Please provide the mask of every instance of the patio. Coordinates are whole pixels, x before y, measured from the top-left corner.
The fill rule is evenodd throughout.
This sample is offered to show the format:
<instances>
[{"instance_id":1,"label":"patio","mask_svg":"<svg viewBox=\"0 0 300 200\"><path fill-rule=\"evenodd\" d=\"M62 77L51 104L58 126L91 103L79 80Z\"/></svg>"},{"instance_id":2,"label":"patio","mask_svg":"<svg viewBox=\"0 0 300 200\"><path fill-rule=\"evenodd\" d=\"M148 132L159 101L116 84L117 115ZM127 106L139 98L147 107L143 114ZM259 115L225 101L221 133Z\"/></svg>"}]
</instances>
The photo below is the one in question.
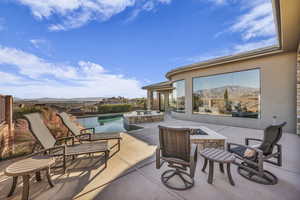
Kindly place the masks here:
<instances>
[{"instance_id":1,"label":"patio","mask_svg":"<svg viewBox=\"0 0 300 200\"><path fill-rule=\"evenodd\" d=\"M280 142L283 146L283 165L281 168L266 165L266 168L278 176L279 181L277 185L266 186L251 182L238 175L236 171L236 165L232 169L232 175L236 185L234 187L230 185L226 176L216 169L215 173L213 186L207 183L207 173L200 172L203 164L203 159L199 156L195 178L195 186L189 190L183 191L175 191L167 188L160 182L160 175L167 167L163 166L159 171L155 167L155 157L154 153L158 139L158 124L194 126L200 125L205 126L227 137L229 142L244 143L244 138L249 137L262 138L262 130L199 123L190 121L185 121L169 118L162 122L141 124L144 129L134 131L128 134L123 133L123 138L121 151L111 158L108 163L108 167L104 170L101 162L99 162L100 157L93 158L83 157L74 161L66 174L55 173L52 177L55 186L50 189L42 174L43 181L37 184L32 177L30 188L30 196L34 199L125 199L131 200L136 199L171 199L180 200L184 199L188 200L197 199L226 199L230 200L235 199L276 199L280 200L284 199L291 200L298 199L300 195L300 161L298 152L300 152L300 138L294 134L284 134ZM7 177L3 174L3 170L11 163L22 158L5 161L0 162L0 199L5 199L10 187L12 179ZM14 195L10 199L19 199L21 194L22 188L19 184Z\"/></svg>"}]
</instances>

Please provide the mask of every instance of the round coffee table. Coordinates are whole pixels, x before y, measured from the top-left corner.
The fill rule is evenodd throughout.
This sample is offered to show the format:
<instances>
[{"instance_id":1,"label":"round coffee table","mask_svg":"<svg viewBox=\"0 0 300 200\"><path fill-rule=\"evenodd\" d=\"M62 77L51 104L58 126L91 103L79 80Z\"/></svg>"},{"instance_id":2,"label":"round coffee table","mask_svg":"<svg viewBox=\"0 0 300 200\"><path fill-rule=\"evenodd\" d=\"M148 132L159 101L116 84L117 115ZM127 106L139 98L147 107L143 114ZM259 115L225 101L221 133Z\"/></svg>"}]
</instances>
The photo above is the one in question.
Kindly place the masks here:
<instances>
[{"instance_id":1,"label":"round coffee table","mask_svg":"<svg viewBox=\"0 0 300 200\"><path fill-rule=\"evenodd\" d=\"M210 184L212 184L213 180L214 166L214 162L220 163L219 164L220 170L223 174L224 173L224 169L223 164L227 164L227 173L229 180L230 184L234 186L235 185L231 175L230 165L235 161L235 159L234 155L222 149L212 148L205 148L200 154L205 160L204 159L204 164L202 170L204 173L207 165L207 162L209 162L209 173L207 182Z\"/></svg>"},{"instance_id":2,"label":"round coffee table","mask_svg":"<svg viewBox=\"0 0 300 200\"><path fill-rule=\"evenodd\" d=\"M29 184L30 174L35 173L37 182L41 181L41 176L40 172L42 171L46 171L46 174L49 185L52 187L54 186L51 180L50 173L50 166L54 164L55 162L54 158L47 156L34 156L14 163L9 166L5 169L5 175L13 177L13 181L11 189L8 195L8 197L12 196L16 187L18 178L20 176L22 176L23 181L23 185L22 200L27 200L29 197Z\"/></svg>"}]
</instances>

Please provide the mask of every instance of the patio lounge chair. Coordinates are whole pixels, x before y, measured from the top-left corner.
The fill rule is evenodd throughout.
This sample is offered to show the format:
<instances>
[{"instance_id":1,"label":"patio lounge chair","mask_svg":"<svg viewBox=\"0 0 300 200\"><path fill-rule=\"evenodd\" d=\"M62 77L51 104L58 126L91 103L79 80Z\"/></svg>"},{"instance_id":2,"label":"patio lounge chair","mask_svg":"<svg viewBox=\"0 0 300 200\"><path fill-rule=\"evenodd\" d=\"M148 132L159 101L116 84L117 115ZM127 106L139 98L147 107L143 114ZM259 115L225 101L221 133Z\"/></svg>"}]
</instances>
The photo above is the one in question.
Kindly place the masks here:
<instances>
[{"instance_id":1,"label":"patio lounge chair","mask_svg":"<svg viewBox=\"0 0 300 200\"><path fill-rule=\"evenodd\" d=\"M166 186L172 189L180 190L184 190L193 187L194 183L194 177L197 159L197 144L190 144L190 129L184 128L174 128L159 126L159 142L160 146L157 147L156 154L156 168L159 169L165 161L168 163L168 167L173 168L164 172L161 176L162 183ZM171 177L176 177L183 182L183 186L177 186L170 183ZM189 168L190 173L184 172Z\"/></svg>"},{"instance_id":2,"label":"patio lounge chair","mask_svg":"<svg viewBox=\"0 0 300 200\"><path fill-rule=\"evenodd\" d=\"M63 157L63 166L64 173L66 170L66 159L69 155L74 159L78 155L97 153L105 153L105 169L107 166L107 162L109 155L109 151L107 141L98 142L81 144L75 144L75 136L61 138L56 140L44 123L40 114L38 113L33 113L31 114L26 114L25 117L29 123L29 127L31 132L38 142L43 149L44 153L46 151L49 155L54 156ZM67 141L71 140L72 145L67 145ZM58 145L59 142L65 142L65 145Z\"/></svg>"},{"instance_id":3,"label":"patio lounge chair","mask_svg":"<svg viewBox=\"0 0 300 200\"><path fill-rule=\"evenodd\" d=\"M265 170L263 166L265 162L278 166L282 166L282 146L278 142L282 135L282 129L286 124L286 122L278 125L272 125L268 127L264 130L264 139L245 138L245 145L238 144L234 143L227 143L227 150L232 153L234 153L240 162L235 162L238 166L238 173L245 178L252 181L263 184L272 185L277 183L278 181L277 177L269 171ZM260 144L253 146L248 146L250 141L259 141ZM276 147L276 151L274 151L274 147Z\"/></svg>"},{"instance_id":4,"label":"patio lounge chair","mask_svg":"<svg viewBox=\"0 0 300 200\"><path fill-rule=\"evenodd\" d=\"M112 149L117 146L118 147L116 152L114 152L114 154L120 151L120 140L122 139L119 132L115 133L98 133L100 134L95 133L95 128L89 128L81 129L72 121L67 113L64 112L56 114L61 118L61 119L64 125L68 128L69 132L80 140L83 141L97 141L106 140L104 141L111 140L117 140L117 143L110 147L110 149Z\"/></svg>"}]
</instances>

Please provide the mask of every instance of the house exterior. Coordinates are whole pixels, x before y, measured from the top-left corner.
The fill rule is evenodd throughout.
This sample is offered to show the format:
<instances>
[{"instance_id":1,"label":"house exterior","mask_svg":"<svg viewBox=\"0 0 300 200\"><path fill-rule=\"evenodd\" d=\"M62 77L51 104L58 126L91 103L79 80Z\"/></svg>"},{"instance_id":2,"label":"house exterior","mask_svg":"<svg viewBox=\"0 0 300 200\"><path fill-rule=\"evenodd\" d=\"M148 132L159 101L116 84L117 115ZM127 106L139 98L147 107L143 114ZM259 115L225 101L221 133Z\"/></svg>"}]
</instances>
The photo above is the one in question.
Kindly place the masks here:
<instances>
[{"instance_id":1,"label":"house exterior","mask_svg":"<svg viewBox=\"0 0 300 200\"><path fill-rule=\"evenodd\" d=\"M278 45L238 54L214 59L177 68L170 71L166 74L167 81L142 87L147 90L147 108L157 110L170 111L174 118L217 124L262 129L269 125L275 121L288 121L284 131L300 134L300 54L299 50L300 28L300 1L290 0L273 0L273 9L278 38Z\"/></svg>"}]
</instances>

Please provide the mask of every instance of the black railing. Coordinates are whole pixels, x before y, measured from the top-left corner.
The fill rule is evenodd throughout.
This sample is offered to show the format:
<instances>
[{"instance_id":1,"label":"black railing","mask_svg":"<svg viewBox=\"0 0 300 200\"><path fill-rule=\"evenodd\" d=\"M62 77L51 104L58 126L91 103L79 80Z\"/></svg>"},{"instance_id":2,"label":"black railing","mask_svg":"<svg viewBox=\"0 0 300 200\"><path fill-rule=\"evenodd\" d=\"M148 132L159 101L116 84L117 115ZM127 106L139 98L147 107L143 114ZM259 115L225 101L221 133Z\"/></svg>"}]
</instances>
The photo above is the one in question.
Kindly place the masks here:
<instances>
[{"instance_id":1,"label":"black railing","mask_svg":"<svg viewBox=\"0 0 300 200\"><path fill-rule=\"evenodd\" d=\"M5 117L5 103L6 105L5 100L5 96L1 96L0 94L0 125L4 124L6 120Z\"/></svg>"}]
</instances>

